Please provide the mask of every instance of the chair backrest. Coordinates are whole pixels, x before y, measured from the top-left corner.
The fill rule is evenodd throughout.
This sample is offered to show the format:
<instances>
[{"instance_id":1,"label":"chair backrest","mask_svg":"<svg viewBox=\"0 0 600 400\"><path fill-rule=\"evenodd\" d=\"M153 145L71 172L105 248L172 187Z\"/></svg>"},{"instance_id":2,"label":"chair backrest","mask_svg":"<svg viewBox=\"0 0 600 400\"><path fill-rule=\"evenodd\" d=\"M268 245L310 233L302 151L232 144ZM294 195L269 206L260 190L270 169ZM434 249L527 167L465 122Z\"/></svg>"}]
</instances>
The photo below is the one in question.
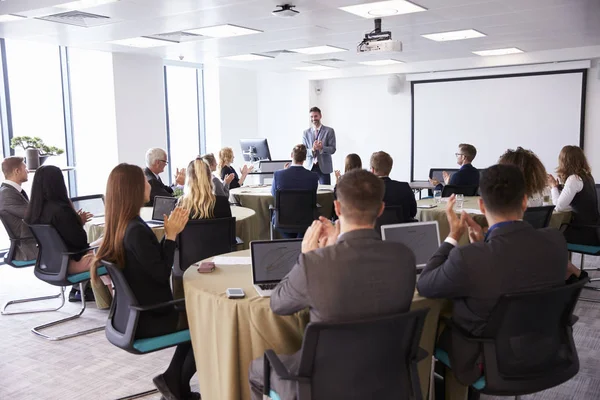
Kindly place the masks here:
<instances>
[{"instance_id":1,"label":"chair backrest","mask_svg":"<svg viewBox=\"0 0 600 400\"><path fill-rule=\"evenodd\" d=\"M34 270L35 275L40 279L48 283L61 286L67 286L71 283L67 280L69 255L68 250L63 240L56 230L52 225L40 224L34 224L29 227L38 245L38 255Z\"/></svg>"},{"instance_id":2,"label":"chair backrest","mask_svg":"<svg viewBox=\"0 0 600 400\"><path fill-rule=\"evenodd\" d=\"M599 213L600 211L600 184L595 184L596 196L598 208Z\"/></svg>"},{"instance_id":3,"label":"chair backrest","mask_svg":"<svg viewBox=\"0 0 600 400\"><path fill-rule=\"evenodd\" d=\"M19 240L11 229L9 224L5 219L5 211L0 211L0 220L6 231L10 241L10 246L8 252L4 256L4 262L10 265L14 259L16 248L16 242Z\"/></svg>"},{"instance_id":4,"label":"chair backrest","mask_svg":"<svg viewBox=\"0 0 600 400\"><path fill-rule=\"evenodd\" d=\"M195 220L189 220L184 229L177 237L177 251L175 256L174 273L177 276L181 276L186 269L195 262L217 255L231 252L236 244L236 217L223 218Z\"/></svg>"},{"instance_id":5,"label":"chair backrest","mask_svg":"<svg viewBox=\"0 0 600 400\"><path fill-rule=\"evenodd\" d=\"M276 214L275 227L281 229L289 229L304 230L309 227L318 216L317 207L317 198L316 191L312 190L277 190L276 195L275 204Z\"/></svg>"},{"instance_id":6,"label":"chair backrest","mask_svg":"<svg viewBox=\"0 0 600 400\"><path fill-rule=\"evenodd\" d=\"M486 384L485 393L503 395L533 393L561 384L576 374L579 368L579 362L576 348L573 340L572 329L570 321L580 293L587 280L581 280L573 284L525 293L511 294L502 296L493 312L482 337L490 339L483 344Z\"/></svg>"},{"instance_id":7,"label":"chair backrest","mask_svg":"<svg viewBox=\"0 0 600 400\"><path fill-rule=\"evenodd\" d=\"M385 316L357 322L329 323L310 323L307 327L303 341L298 375L310 378L310 387L299 383L299 400L303 400L303 391L309 390L313 399L333 399L337 398L352 399L382 398L389 399L421 399L417 367L418 347L428 308L405 313Z\"/></svg>"},{"instance_id":8,"label":"chair backrest","mask_svg":"<svg viewBox=\"0 0 600 400\"><path fill-rule=\"evenodd\" d=\"M377 220L375 226L375 230L381 235L381 226L386 225L396 224L406 222L404 217L403 208L401 205L395 205L393 206L386 206L381 216Z\"/></svg>"},{"instance_id":9,"label":"chair backrest","mask_svg":"<svg viewBox=\"0 0 600 400\"><path fill-rule=\"evenodd\" d=\"M522 219L532 225L535 229L539 229L548 227L552 216L553 211L555 207L556 206L552 205L547 206L533 207L528 207L525 212Z\"/></svg>"},{"instance_id":10,"label":"chair backrest","mask_svg":"<svg viewBox=\"0 0 600 400\"><path fill-rule=\"evenodd\" d=\"M102 260L101 264L105 266L109 274L113 284L114 290L114 295L105 330L107 339L114 345L132 353L138 353L133 347L133 343L135 339L135 333L140 312L130 308L130 306L137 306L139 304L124 275L120 268L115 264Z\"/></svg>"},{"instance_id":11,"label":"chair backrest","mask_svg":"<svg viewBox=\"0 0 600 400\"><path fill-rule=\"evenodd\" d=\"M442 191L442 197L448 197L454 194L462 194L465 196L477 196L478 186L473 186L445 185Z\"/></svg>"},{"instance_id":12,"label":"chair backrest","mask_svg":"<svg viewBox=\"0 0 600 400\"><path fill-rule=\"evenodd\" d=\"M76 211L80 209L91 213L94 215L103 215L105 212L105 208L104 195L100 194L95 194L97 195L93 195L74 197L70 199Z\"/></svg>"}]
</instances>

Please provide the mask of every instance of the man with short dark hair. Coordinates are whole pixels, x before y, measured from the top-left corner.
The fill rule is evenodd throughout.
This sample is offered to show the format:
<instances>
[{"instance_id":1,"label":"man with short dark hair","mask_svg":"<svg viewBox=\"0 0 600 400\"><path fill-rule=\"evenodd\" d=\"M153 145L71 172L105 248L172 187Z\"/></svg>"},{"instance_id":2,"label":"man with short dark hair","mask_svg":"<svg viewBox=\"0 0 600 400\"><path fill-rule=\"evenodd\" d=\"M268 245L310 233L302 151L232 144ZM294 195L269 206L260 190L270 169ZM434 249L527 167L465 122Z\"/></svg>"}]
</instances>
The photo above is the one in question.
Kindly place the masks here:
<instances>
[{"instance_id":1,"label":"man with short dark hair","mask_svg":"<svg viewBox=\"0 0 600 400\"><path fill-rule=\"evenodd\" d=\"M459 144L458 151L455 155L457 159L457 163L460 167L460 170L451 175L447 172L443 170L444 185L468 186L479 186L480 174L478 169L473 166L472 163L477 154L477 150L473 145L467 144ZM443 186L437 179L430 179L430 182L435 185L437 190L441 190Z\"/></svg>"},{"instance_id":2,"label":"man with short dark hair","mask_svg":"<svg viewBox=\"0 0 600 400\"><path fill-rule=\"evenodd\" d=\"M402 244L382 241L374 228L376 220L383 211L384 183L368 171L356 169L348 172L339 181L337 187L338 198L334 202L335 211L339 218L335 226L323 216L308 229L302 243L302 252L297 263L290 272L276 287L271 298L271 308L275 314L288 316L309 307L311 322L326 321L352 321L408 311L412 301L416 276L416 262L413 252ZM263 382L263 358L252 361L249 374L252 400L262 399ZM272 373L270 378L271 388L277 392L282 399L295 399L295 384L288 381L282 381ZM293 355L279 355L290 371L294 372L298 369L300 352Z\"/></svg>"},{"instance_id":3,"label":"man with short dark hair","mask_svg":"<svg viewBox=\"0 0 600 400\"><path fill-rule=\"evenodd\" d=\"M31 233L28 227L23 221L29 203L29 199L26 193L21 186L23 183L28 181L28 171L26 166L22 157L6 157L2 163L2 171L5 177L4 181L0 187L0 216L11 233L20 239L16 244L14 259L20 261L36 260L38 252L36 242Z\"/></svg>"},{"instance_id":4,"label":"man with short dark hair","mask_svg":"<svg viewBox=\"0 0 600 400\"><path fill-rule=\"evenodd\" d=\"M371 172L382 179L385 185L385 194L383 200L386 206L402 206L403 216L403 222L411 221L415 217L417 210L416 200L413 192L408 183L393 180L389 177L393 164L393 159L388 153L381 151L372 154L370 161Z\"/></svg>"},{"instance_id":5,"label":"man with short dark hair","mask_svg":"<svg viewBox=\"0 0 600 400\"><path fill-rule=\"evenodd\" d=\"M321 110L317 107L310 108L310 118L313 126L303 132L303 143L308 150L306 161L306 168L317 175L321 184L329 185L331 182L330 175L333 171L332 156L336 151L336 140L335 131L331 128L321 124Z\"/></svg>"},{"instance_id":6,"label":"man with short dark hair","mask_svg":"<svg viewBox=\"0 0 600 400\"><path fill-rule=\"evenodd\" d=\"M495 165L484 171L480 184L481 198L478 206L486 218L490 228L485 235L480 227L464 210L459 218L454 212L455 197L451 195L446 211L451 233L429 261L420 276L417 286L420 294L426 297L451 299L454 303L452 321L473 336L482 335L490 316L500 297L505 294L542 289L563 285L567 271L568 255L566 242L561 232L553 228L535 229L522 219L527 206L524 177L518 167L511 165ZM459 381L469 386L482 375L482 358L480 345L465 341L447 329L440 335L439 346L449 353L453 372ZM458 247L458 240L468 231L471 244Z\"/></svg>"}]
</instances>

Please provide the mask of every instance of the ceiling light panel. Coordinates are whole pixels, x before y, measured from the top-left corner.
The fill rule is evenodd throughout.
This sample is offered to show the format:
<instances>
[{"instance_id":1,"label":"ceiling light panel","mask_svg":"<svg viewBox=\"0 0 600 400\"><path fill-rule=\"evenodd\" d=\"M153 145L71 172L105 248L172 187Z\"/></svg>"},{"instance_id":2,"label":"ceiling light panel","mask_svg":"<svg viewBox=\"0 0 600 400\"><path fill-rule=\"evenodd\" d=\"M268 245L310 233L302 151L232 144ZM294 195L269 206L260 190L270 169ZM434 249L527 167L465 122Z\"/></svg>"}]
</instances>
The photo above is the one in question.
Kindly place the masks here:
<instances>
[{"instance_id":1,"label":"ceiling light panel","mask_svg":"<svg viewBox=\"0 0 600 400\"><path fill-rule=\"evenodd\" d=\"M370 66L384 66L397 64L401 64L404 62L400 61L391 59L387 59L383 60L379 60L367 61L359 62L359 64Z\"/></svg>"},{"instance_id":2,"label":"ceiling light panel","mask_svg":"<svg viewBox=\"0 0 600 400\"><path fill-rule=\"evenodd\" d=\"M16 21L24 20L26 17L15 15L7 14L5 15L0 15L0 23Z\"/></svg>"},{"instance_id":3,"label":"ceiling light panel","mask_svg":"<svg viewBox=\"0 0 600 400\"><path fill-rule=\"evenodd\" d=\"M240 36L254 34L262 33L262 31L238 26L228 24L226 25L221 25L188 30L184 31L186 32L199 35L212 37L216 38L220 38Z\"/></svg>"},{"instance_id":4,"label":"ceiling light panel","mask_svg":"<svg viewBox=\"0 0 600 400\"><path fill-rule=\"evenodd\" d=\"M311 72L315 71L319 71L332 70L336 68L326 66L318 65L314 65L316 66L297 67L296 70L307 71L311 71Z\"/></svg>"},{"instance_id":5,"label":"ceiling light panel","mask_svg":"<svg viewBox=\"0 0 600 400\"><path fill-rule=\"evenodd\" d=\"M113 3L120 1L121 0L78 0L76 1L66 2L62 4L59 4L53 7L69 10L80 10L92 7Z\"/></svg>"},{"instance_id":6,"label":"ceiling light panel","mask_svg":"<svg viewBox=\"0 0 600 400\"><path fill-rule=\"evenodd\" d=\"M135 37L137 38L132 38L117 40L108 43L114 44L131 47L142 48L147 48L163 46L170 44L170 42L162 40L154 39L143 37Z\"/></svg>"},{"instance_id":7,"label":"ceiling light panel","mask_svg":"<svg viewBox=\"0 0 600 400\"><path fill-rule=\"evenodd\" d=\"M523 51L517 48L511 47L513 48L493 49L491 50L473 51L473 53L482 56L492 56L505 55L523 53Z\"/></svg>"},{"instance_id":8,"label":"ceiling light panel","mask_svg":"<svg viewBox=\"0 0 600 400\"><path fill-rule=\"evenodd\" d=\"M365 18L378 18L396 15L406 14L426 11L427 9L407 1L401 0L393 0L391 1L384 1L341 7L339 9L359 16Z\"/></svg>"},{"instance_id":9,"label":"ceiling light panel","mask_svg":"<svg viewBox=\"0 0 600 400\"><path fill-rule=\"evenodd\" d=\"M345 49L333 46L325 45L321 46L303 48L295 49L291 49L292 53L293 52L310 55L323 54L348 51Z\"/></svg>"},{"instance_id":10,"label":"ceiling light panel","mask_svg":"<svg viewBox=\"0 0 600 400\"><path fill-rule=\"evenodd\" d=\"M485 37L486 35L476 30L470 29L465 30L453 31L445 32L428 34L420 35L423 37L431 40L438 41L450 41L470 39L474 38Z\"/></svg>"},{"instance_id":11,"label":"ceiling light panel","mask_svg":"<svg viewBox=\"0 0 600 400\"><path fill-rule=\"evenodd\" d=\"M268 59L272 59L275 57L270 57L257 54L242 54L244 55L239 55L224 57L224 59L226 59L236 61L255 61Z\"/></svg>"}]
</instances>

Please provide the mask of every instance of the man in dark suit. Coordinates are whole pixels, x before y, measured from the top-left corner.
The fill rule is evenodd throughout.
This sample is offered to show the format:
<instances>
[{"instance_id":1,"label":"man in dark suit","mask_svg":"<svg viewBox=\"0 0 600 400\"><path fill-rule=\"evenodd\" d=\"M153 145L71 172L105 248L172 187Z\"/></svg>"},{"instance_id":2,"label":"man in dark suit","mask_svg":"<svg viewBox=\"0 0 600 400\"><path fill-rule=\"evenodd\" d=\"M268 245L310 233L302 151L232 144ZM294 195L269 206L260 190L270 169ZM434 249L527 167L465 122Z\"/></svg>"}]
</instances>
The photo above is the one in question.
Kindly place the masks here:
<instances>
[{"instance_id":1,"label":"man in dark suit","mask_svg":"<svg viewBox=\"0 0 600 400\"><path fill-rule=\"evenodd\" d=\"M307 150L306 146L302 144L298 144L293 149L291 154L292 162L287 168L274 172L271 192L275 200L277 191L282 190L310 190L316 192L318 187L319 179L318 175L304 168L303 164L307 156ZM301 233L299 237L298 233L280 232L284 237L291 238L302 237ZM274 212L272 222L274 225L276 216Z\"/></svg>"},{"instance_id":2,"label":"man in dark suit","mask_svg":"<svg viewBox=\"0 0 600 400\"><path fill-rule=\"evenodd\" d=\"M0 215L7 229L10 229L11 233L21 240L16 243L16 247L14 259L19 261L36 260L38 252L36 242L27 226L23 221L29 202L26 192L22 189L21 185L28 180L28 171L22 157L8 157L2 161L2 171L5 177L4 181L0 187Z\"/></svg>"},{"instance_id":3,"label":"man in dark suit","mask_svg":"<svg viewBox=\"0 0 600 400\"><path fill-rule=\"evenodd\" d=\"M479 225L463 211L459 220L453 209L455 202L454 195L450 197L446 211L451 233L429 261L420 276L417 286L420 294L426 297L451 299L454 303L452 321L464 330L475 336L481 335L495 306L502 295L564 285L567 270L568 256L566 242L561 232L553 228L535 229L522 219L528 200L525 190L524 176L517 167L510 165L496 165L489 168L483 173L480 185L481 195L479 206L490 227L485 235ZM470 385L482 375L482 357L479 345L462 340L460 336L447 329L440 336L438 345L449 353L453 373L462 384ZM457 247L457 241L468 231L471 244Z\"/></svg>"},{"instance_id":4,"label":"man in dark suit","mask_svg":"<svg viewBox=\"0 0 600 400\"><path fill-rule=\"evenodd\" d=\"M271 298L271 309L278 315L290 315L309 307L311 322L326 321L352 321L408 311L412 302L416 277L416 264L415 257L411 250L401 244L382 241L374 228L377 217L383 212L384 183L370 172L356 169L346 173L337 184L338 199L334 201L335 211L339 218L335 226L323 216L308 229L302 243L302 252L297 263L286 277L277 285ZM249 374L252 400L262 399L263 382L263 358L252 361ZM281 380L271 373L271 388L277 392L282 399L295 399L295 384ZM287 368L294 372L298 369L300 352L290 356L280 355Z\"/></svg>"},{"instance_id":5,"label":"man in dark suit","mask_svg":"<svg viewBox=\"0 0 600 400\"><path fill-rule=\"evenodd\" d=\"M445 170L443 173L444 183L445 185L468 186L479 186L480 174L477 168L472 165L472 162L476 156L477 152L475 146L468 144L459 144L458 151L455 155L457 158L457 163L460 167L459 171L456 172L450 176ZM436 186L435 190L442 190L443 184L436 179L430 179L430 183Z\"/></svg>"},{"instance_id":6,"label":"man in dark suit","mask_svg":"<svg viewBox=\"0 0 600 400\"><path fill-rule=\"evenodd\" d=\"M166 197L173 196L175 186L182 186L185 182L185 169L176 169L175 184L171 186L165 185L160 178L159 174L163 172L168 163L166 152L162 149L158 148L151 148L146 153L146 168L144 168L144 174L151 187L150 201L144 205L147 206L153 206L154 197L159 196L164 196Z\"/></svg>"},{"instance_id":7,"label":"man in dark suit","mask_svg":"<svg viewBox=\"0 0 600 400\"><path fill-rule=\"evenodd\" d=\"M385 194L383 200L386 206L402 206L403 214L403 222L410 221L415 217L417 210L417 206L414 193L408 183L390 179L389 176L393 166L393 159L388 153L381 151L372 154L370 161L371 172L382 179L385 185Z\"/></svg>"}]
</instances>

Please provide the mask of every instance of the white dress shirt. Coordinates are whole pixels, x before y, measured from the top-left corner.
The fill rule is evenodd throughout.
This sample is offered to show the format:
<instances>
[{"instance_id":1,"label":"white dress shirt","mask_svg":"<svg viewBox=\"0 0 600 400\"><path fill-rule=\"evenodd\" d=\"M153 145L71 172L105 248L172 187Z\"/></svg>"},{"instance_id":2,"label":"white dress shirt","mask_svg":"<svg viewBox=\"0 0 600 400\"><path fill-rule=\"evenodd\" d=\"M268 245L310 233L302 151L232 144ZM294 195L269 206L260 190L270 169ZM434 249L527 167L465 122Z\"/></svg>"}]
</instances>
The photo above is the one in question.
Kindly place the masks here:
<instances>
[{"instance_id":1,"label":"white dress shirt","mask_svg":"<svg viewBox=\"0 0 600 400\"><path fill-rule=\"evenodd\" d=\"M567 178L562 191L559 191L558 187L554 187L551 191L553 203L556 211L563 212L572 211L572 207L570 205L574 198L576 194L582 190L584 185L582 179L576 175L572 175Z\"/></svg>"},{"instance_id":2,"label":"white dress shirt","mask_svg":"<svg viewBox=\"0 0 600 400\"><path fill-rule=\"evenodd\" d=\"M13 187L19 192L21 192L23 190L21 186L15 182L10 180L4 180L3 183L7 184Z\"/></svg>"}]
</instances>

